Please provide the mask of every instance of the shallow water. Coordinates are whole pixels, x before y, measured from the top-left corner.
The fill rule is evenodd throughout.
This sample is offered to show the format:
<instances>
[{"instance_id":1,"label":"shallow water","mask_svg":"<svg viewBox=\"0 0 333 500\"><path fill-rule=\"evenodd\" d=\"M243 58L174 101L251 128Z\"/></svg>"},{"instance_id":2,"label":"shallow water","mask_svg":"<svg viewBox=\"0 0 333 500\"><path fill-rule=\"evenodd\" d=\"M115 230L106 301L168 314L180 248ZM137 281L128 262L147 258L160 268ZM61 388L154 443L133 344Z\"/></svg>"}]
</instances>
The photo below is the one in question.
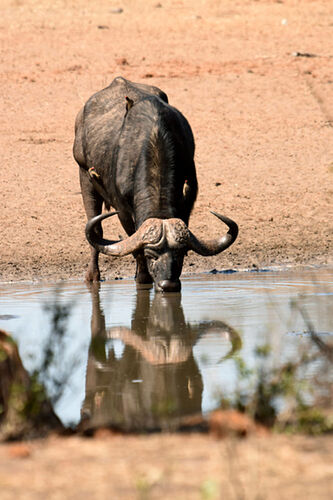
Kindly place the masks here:
<instances>
[{"instance_id":1,"label":"shallow water","mask_svg":"<svg viewBox=\"0 0 333 500\"><path fill-rule=\"evenodd\" d=\"M323 339L329 339L333 334L333 269L305 269L284 271L244 272L225 274L206 274L182 278L182 294L163 295L147 290L137 291L133 280L121 280L101 283L98 287L87 287L84 283L68 282L61 284L26 283L0 284L0 327L11 333L17 343L24 367L30 372L40 368L46 348L53 345L54 357L44 380L50 397L55 399L55 411L65 425L75 425L87 418L92 426L112 424L129 429L169 428L180 417L191 414L205 413L217 407L222 398L231 398L240 385L239 360L243 361L249 370L258 366L257 346L271 345L270 363L274 366L298 356L301 351L308 348L310 326L302 315L302 311L310 318L312 327ZM63 334L60 338L55 332L54 314L55 306L65 313L69 305L67 320L62 322ZM316 361L303 376L310 377L321 367ZM63 390L57 396L55 380L63 381Z\"/></svg>"}]
</instances>

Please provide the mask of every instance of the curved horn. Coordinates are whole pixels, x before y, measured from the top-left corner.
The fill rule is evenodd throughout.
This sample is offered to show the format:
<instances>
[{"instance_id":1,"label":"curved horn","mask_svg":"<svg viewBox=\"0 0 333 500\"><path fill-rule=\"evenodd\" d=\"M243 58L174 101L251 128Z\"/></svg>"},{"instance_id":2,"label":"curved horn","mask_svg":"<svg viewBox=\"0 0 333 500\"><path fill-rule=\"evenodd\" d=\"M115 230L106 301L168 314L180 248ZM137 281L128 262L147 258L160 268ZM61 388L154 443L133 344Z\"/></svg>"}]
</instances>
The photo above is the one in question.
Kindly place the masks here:
<instances>
[{"instance_id":1,"label":"curved horn","mask_svg":"<svg viewBox=\"0 0 333 500\"><path fill-rule=\"evenodd\" d=\"M193 250L199 254L205 256L211 256L220 253L225 250L236 240L238 233L238 225L234 221L227 217L212 211L210 212L223 222L229 227L229 231L225 235L219 239L206 241L199 241L190 231L189 245L189 249Z\"/></svg>"},{"instance_id":2,"label":"curved horn","mask_svg":"<svg viewBox=\"0 0 333 500\"><path fill-rule=\"evenodd\" d=\"M158 219L147 219L134 234L123 240L114 241L105 239L98 235L95 229L96 225L100 223L105 219L114 215L118 214L118 212L100 214L87 222L85 231L88 242L98 251L107 255L121 257L129 254L141 248L144 244L157 242L161 239L163 230L162 225L162 221Z\"/></svg>"}]
</instances>

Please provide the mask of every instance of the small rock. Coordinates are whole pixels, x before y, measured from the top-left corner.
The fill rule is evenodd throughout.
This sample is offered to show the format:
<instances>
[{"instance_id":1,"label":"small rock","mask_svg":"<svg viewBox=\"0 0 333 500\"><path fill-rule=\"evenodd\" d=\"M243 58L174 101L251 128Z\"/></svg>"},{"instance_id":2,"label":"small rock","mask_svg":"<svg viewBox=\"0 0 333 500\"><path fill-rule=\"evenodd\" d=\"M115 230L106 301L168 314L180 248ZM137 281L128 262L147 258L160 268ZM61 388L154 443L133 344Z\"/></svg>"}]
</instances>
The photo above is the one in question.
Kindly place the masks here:
<instances>
[{"instance_id":1,"label":"small rock","mask_svg":"<svg viewBox=\"0 0 333 500\"><path fill-rule=\"evenodd\" d=\"M115 433L110 429L101 427L101 428L96 429L96 430L94 433L94 438L104 440L109 438L114 437Z\"/></svg>"},{"instance_id":2,"label":"small rock","mask_svg":"<svg viewBox=\"0 0 333 500\"><path fill-rule=\"evenodd\" d=\"M8 453L11 458L27 458L31 456L31 451L28 445L24 443L18 443L11 445L8 449Z\"/></svg>"},{"instance_id":3,"label":"small rock","mask_svg":"<svg viewBox=\"0 0 333 500\"><path fill-rule=\"evenodd\" d=\"M129 65L129 64L128 60L124 57L120 58L118 58L114 61L119 65L123 65L121 66Z\"/></svg>"},{"instance_id":4,"label":"small rock","mask_svg":"<svg viewBox=\"0 0 333 500\"><path fill-rule=\"evenodd\" d=\"M256 425L254 421L248 416L235 410L216 410L210 414L209 421L209 429L211 434L217 438L223 438L229 435L235 435L239 437L245 437L250 433L256 431Z\"/></svg>"},{"instance_id":5,"label":"small rock","mask_svg":"<svg viewBox=\"0 0 333 500\"><path fill-rule=\"evenodd\" d=\"M315 54L305 52L305 53L298 52L294 52L293 51L292 56L296 57L300 57L311 58L317 57L317 55Z\"/></svg>"},{"instance_id":6,"label":"small rock","mask_svg":"<svg viewBox=\"0 0 333 500\"><path fill-rule=\"evenodd\" d=\"M111 9L110 13L111 12L113 14L119 14L123 13L123 8L120 7L118 8Z\"/></svg>"}]
</instances>

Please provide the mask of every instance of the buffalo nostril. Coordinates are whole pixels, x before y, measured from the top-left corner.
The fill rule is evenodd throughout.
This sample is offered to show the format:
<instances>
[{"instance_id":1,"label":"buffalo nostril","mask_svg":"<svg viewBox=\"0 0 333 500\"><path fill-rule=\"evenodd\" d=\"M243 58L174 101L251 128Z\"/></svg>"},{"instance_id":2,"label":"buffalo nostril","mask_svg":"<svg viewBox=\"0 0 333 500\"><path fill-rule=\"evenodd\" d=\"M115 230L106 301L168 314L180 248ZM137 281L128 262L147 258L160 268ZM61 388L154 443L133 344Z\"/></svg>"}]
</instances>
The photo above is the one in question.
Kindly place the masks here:
<instances>
[{"instance_id":1,"label":"buffalo nostril","mask_svg":"<svg viewBox=\"0 0 333 500\"><path fill-rule=\"evenodd\" d=\"M179 292L181 288L181 285L180 280L175 281L167 280L163 280L157 283L157 291L166 292Z\"/></svg>"}]
</instances>

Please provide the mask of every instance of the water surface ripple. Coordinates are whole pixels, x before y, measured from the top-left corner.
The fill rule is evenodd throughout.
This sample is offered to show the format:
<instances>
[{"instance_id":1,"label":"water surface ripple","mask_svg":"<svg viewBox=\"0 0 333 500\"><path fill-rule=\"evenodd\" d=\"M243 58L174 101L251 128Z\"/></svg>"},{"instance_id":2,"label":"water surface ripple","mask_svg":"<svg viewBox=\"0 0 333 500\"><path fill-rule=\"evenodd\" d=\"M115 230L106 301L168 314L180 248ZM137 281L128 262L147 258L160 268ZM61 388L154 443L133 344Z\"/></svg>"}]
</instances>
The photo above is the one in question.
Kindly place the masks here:
<instances>
[{"instance_id":1,"label":"water surface ripple","mask_svg":"<svg viewBox=\"0 0 333 500\"><path fill-rule=\"evenodd\" d=\"M255 353L257 347L266 344L272 346L271 362L277 364L294 358L300 350L307 348L309 325L304 319L303 311L311 321L311 325L320 336L331 337L333 330L333 269L304 269L299 271L269 271L262 273L207 274L182 278L182 294L162 295L149 290L137 291L133 280L112 281L89 287L82 283L70 282L59 284L27 283L0 284L0 328L10 332L17 342L23 364L30 373L41 365L44 351L52 339L54 325L51 320L52 307L70 307L61 347L56 350L50 371L44 381L51 397L54 391L52 374L64 374L65 384L60 396L55 403L55 410L65 425L75 425L86 419L94 426L113 424L128 429L143 429L168 428L181 417L201 412L205 414L218 406L222 398L229 398L239 387L239 358L251 370L258 362ZM309 372L315 373L319 365L315 363Z\"/></svg>"}]
</instances>

